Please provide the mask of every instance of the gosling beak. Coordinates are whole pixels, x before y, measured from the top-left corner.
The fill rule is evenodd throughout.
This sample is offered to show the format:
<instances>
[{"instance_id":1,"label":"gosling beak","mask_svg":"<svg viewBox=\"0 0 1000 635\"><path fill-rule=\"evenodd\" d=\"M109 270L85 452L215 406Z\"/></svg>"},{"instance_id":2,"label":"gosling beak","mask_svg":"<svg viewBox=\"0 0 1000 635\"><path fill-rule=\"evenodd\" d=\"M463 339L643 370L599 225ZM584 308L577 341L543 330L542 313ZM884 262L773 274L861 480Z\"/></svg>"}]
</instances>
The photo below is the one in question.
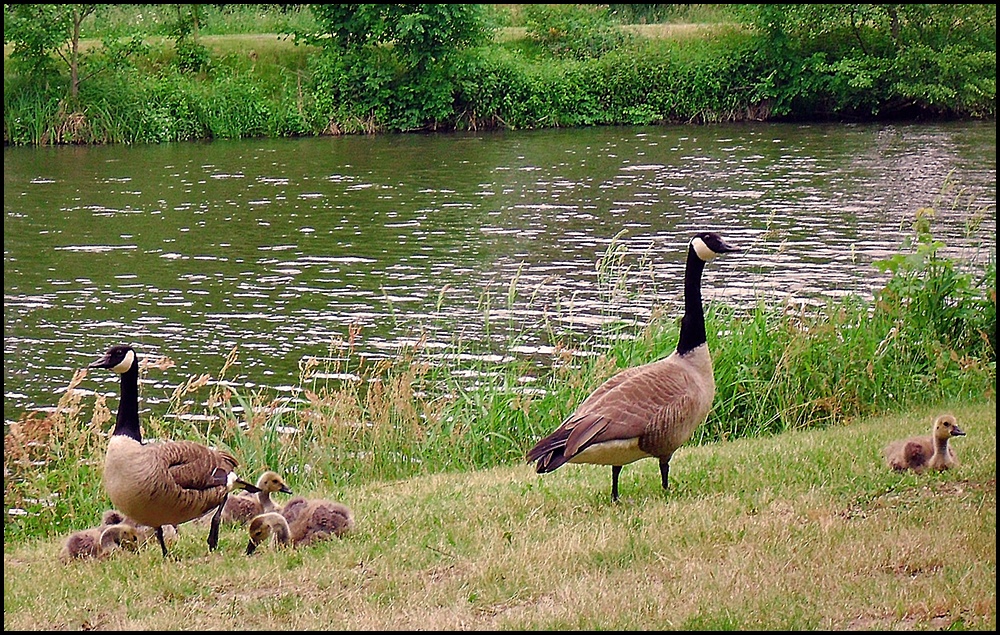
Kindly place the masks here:
<instances>
[{"instance_id":1,"label":"gosling beak","mask_svg":"<svg viewBox=\"0 0 1000 635\"><path fill-rule=\"evenodd\" d=\"M252 539L250 542L249 540L246 550L246 555L249 556L253 554L254 553L257 546L255 542Z\"/></svg>"},{"instance_id":2,"label":"gosling beak","mask_svg":"<svg viewBox=\"0 0 1000 635\"><path fill-rule=\"evenodd\" d=\"M951 432L951 436L965 436L966 434L961 428L956 425L954 427L953 425Z\"/></svg>"},{"instance_id":3,"label":"gosling beak","mask_svg":"<svg viewBox=\"0 0 1000 635\"><path fill-rule=\"evenodd\" d=\"M287 485L283 485L279 491L290 495L294 493L293 492Z\"/></svg>"}]
</instances>

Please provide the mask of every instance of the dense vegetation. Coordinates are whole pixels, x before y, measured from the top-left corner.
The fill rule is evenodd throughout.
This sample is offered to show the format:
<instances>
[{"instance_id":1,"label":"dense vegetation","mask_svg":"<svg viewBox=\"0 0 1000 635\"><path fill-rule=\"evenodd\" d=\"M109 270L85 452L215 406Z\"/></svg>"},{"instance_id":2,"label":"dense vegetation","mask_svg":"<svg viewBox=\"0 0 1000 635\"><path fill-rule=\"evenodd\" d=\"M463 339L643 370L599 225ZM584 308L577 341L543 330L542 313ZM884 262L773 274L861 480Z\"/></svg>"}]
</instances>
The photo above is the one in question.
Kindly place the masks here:
<instances>
[{"instance_id":1,"label":"dense vegetation","mask_svg":"<svg viewBox=\"0 0 1000 635\"><path fill-rule=\"evenodd\" d=\"M4 4L4 137L7 145L75 143L148 143L207 139L414 131L799 119L864 120L880 118L995 118L996 5L70 5ZM656 20L698 27L650 38L651 27L621 23Z\"/></svg>"}]
</instances>

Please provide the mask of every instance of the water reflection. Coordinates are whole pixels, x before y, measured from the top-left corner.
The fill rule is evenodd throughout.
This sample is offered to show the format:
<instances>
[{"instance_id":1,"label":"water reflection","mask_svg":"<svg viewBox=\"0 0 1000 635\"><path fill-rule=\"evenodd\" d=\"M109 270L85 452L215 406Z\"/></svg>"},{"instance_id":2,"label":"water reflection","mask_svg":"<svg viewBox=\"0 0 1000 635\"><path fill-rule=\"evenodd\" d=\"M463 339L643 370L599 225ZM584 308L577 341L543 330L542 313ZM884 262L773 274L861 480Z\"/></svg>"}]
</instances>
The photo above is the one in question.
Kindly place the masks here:
<instances>
[{"instance_id":1,"label":"water reflection","mask_svg":"<svg viewBox=\"0 0 1000 635\"><path fill-rule=\"evenodd\" d=\"M26 409L52 407L73 374L114 341L130 341L150 355L168 355L178 366L143 390L144 405L161 414L172 389L191 375L218 374L235 345L240 359L225 379L237 387L293 390L302 358L325 355L357 325L356 352L369 358L390 357L414 343L445 352L456 342L494 341L495 347L476 354L548 356L558 342L580 339L611 320L647 321L656 307L678 313L684 245L690 232L717 228L746 251L706 271L705 294L711 300L746 304L757 300L806 302L855 293L869 296L881 279L870 263L896 252L919 206L939 210L935 232L959 258L996 245L995 123L965 123L919 126L763 125L615 128L433 136L418 135L182 144L140 147L5 148L5 381L5 418L9 421ZM91 377L86 385L114 392L113 377ZM966 226L978 212L982 222L970 232Z\"/></svg>"}]
</instances>

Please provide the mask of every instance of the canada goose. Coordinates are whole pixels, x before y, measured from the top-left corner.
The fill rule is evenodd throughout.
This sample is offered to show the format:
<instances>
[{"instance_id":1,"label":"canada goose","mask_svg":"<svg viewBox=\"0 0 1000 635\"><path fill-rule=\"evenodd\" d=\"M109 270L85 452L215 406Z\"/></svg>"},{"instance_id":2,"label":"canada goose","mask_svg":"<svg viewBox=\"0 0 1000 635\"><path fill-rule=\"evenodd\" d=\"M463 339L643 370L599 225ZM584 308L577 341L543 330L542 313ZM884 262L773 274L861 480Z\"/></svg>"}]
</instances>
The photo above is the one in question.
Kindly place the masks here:
<instances>
[{"instance_id":1,"label":"canada goose","mask_svg":"<svg viewBox=\"0 0 1000 635\"><path fill-rule=\"evenodd\" d=\"M893 470L900 471L911 469L918 474L928 469L943 470L958 466L958 458L949 443L951 437L962 436L966 434L958 425L955 417L950 414L942 414L934 420L931 434L893 441L884 448L885 461Z\"/></svg>"},{"instance_id":2,"label":"canada goose","mask_svg":"<svg viewBox=\"0 0 1000 635\"><path fill-rule=\"evenodd\" d=\"M608 465L612 467L612 501L617 501L619 474L624 465L643 458L658 458L662 487L668 489L669 462L674 452L690 438L695 428L704 421L712 405L715 389L711 357L707 343L701 291L701 279L705 263L721 254L738 251L714 231L696 234L689 242L684 279L684 311L676 350L666 358L619 372L597 388L550 434L538 442L527 454L528 463L535 462L537 473L552 472L567 462Z\"/></svg>"},{"instance_id":3,"label":"canada goose","mask_svg":"<svg viewBox=\"0 0 1000 635\"><path fill-rule=\"evenodd\" d=\"M154 527L164 557L168 554L163 528L168 525L177 525L199 517L214 508L216 512L212 519L208 540L209 549L214 550L218 543L221 512L230 491L237 486L256 493L257 488L238 477L235 471L238 462L229 452L214 449L192 441L165 441L143 444L140 428L138 389L138 358L132 347L125 345L113 345L104 356L87 367L110 369L121 376L121 393L115 428L107 446L103 479L105 488L114 506L137 523Z\"/></svg>"},{"instance_id":4,"label":"canada goose","mask_svg":"<svg viewBox=\"0 0 1000 635\"><path fill-rule=\"evenodd\" d=\"M104 558L118 548L137 552L140 538L135 527L124 523L109 524L74 532L68 536L64 542L60 552L60 560L68 562L74 559L95 558Z\"/></svg>"},{"instance_id":5,"label":"canada goose","mask_svg":"<svg viewBox=\"0 0 1000 635\"><path fill-rule=\"evenodd\" d=\"M268 512L278 511L278 507L270 498L271 492L280 492L288 494L294 494L279 474L271 470L267 470L261 474L256 483L259 492L252 494L233 495L228 498L223 509L221 521L230 523L243 524L258 515Z\"/></svg>"},{"instance_id":6,"label":"canada goose","mask_svg":"<svg viewBox=\"0 0 1000 635\"><path fill-rule=\"evenodd\" d=\"M323 499L308 499L300 495L289 500L278 513L263 514L252 519L249 529L250 537L246 554L251 555L257 547L271 535L275 535L279 543L290 543L296 546L306 545L333 537L341 537L353 530L355 526L352 510L344 504ZM283 526L271 514L280 515L287 526ZM281 538L283 529L287 529L287 539Z\"/></svg>"}]
</instances>

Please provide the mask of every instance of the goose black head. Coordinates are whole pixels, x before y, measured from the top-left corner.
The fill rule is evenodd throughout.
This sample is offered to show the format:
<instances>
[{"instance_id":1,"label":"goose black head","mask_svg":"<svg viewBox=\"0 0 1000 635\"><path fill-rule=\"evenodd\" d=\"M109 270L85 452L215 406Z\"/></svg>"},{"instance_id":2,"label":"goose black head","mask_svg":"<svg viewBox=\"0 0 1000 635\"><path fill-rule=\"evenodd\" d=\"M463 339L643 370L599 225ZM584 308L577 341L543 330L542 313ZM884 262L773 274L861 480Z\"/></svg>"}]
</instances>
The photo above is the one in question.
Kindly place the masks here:
<instances>
[{"instance_id":1,"label":"goose black head","mask_svg":"<svg viewBox=\"0 0 1000 635\"><path fill-rule=\"evenodd\" d=\"M709 261L722 254L727 253L740 251L740 249L727 243L717 232L702 232L694 236L690 241L691 248L698 257L703 261Z\"/></svg>"},{"instance_id":2,"label":"goose black head","mask_svg":"<svg viewBox=\"0 0 1000 635\"><path fill-rule=\"evenodd\" d=\"M89 364L88 368L101 368L110 369L119 374L123 374L132 368L137 362L135 351L129 345L115 345L110 347L103 357Z\"/></svg>"}]
</instances>

